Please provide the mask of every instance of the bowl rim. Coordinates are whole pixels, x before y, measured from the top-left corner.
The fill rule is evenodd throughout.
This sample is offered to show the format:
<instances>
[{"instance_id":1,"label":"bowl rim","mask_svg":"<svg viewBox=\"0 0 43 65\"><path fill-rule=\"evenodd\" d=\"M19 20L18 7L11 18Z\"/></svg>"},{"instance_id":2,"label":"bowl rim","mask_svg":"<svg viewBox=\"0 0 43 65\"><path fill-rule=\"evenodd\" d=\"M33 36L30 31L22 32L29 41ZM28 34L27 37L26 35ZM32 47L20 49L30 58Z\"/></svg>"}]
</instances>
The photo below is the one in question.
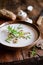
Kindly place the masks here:
<instances>
[{"instance_id":1,"label":"bowl rim","mask_svg":"<svg viewBox=\"0 0 43 65\"><path fill-rule=\"evenodd\" d=\"M32 27L37 31L38 37L32 44L24 46L22 46L18 47L20 46L16 47L15 45L15 47L11 46L6 46L8 45L2 44L0 41L0 45L1 44L4 46L11 48L22 48L33 45L39 38L40 36L40 32L37 26L34 24L23 21L19 21L15 23L12 24L17 24L18 23L27 25ZM12 25L11 23L10 25ZM8 23L8 25L9 25L9 24Z\"/></svg>"}]
</instances>

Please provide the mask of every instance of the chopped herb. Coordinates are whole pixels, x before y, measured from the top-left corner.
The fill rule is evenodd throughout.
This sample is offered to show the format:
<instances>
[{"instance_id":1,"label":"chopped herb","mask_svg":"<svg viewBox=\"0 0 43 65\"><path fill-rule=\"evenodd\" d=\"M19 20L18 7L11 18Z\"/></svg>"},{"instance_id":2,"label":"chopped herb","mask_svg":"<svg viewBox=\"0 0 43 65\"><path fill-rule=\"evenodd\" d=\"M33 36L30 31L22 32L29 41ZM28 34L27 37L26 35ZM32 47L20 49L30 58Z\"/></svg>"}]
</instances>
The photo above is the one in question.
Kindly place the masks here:
<instances>
[{"instance_id":1,"label":"chopped herb","mask_svg":"<svg viewBox=\"0 0 43 65\"><path fill-rule=\"evenodd\" d=\"M30 36L28 36L30 35L26 36L26 40L28 37L30 40Z\"/></svg>"},{"instance_id":2,"label":"chopped herb","mask_svg":"<svg viewBox=\"0 0 43 65\"><path fill-rule=\"evenodd\" d=\"M10 43L11 38L8 37L5 41L9 43Z\"/></svg>"},{"instance_id":3,"label":"chopped herb","mask_svg":"<svg viewBox=\"0 0 43 65\"><path fill-rule=\"evenodd\" d=\"M18 29L22 29L22 26L20 25L16 28Z\"/></svg>"},{"instance_id":4,"label":"chopped herb","mask_svg":"<svg viewBox=\"0 0 43 65\"><path fill-rule=\"evenodd\" d=\"M36 51L33 50L31 53L32 56L35 56L36 55Z\"/></svg>"},{"instance_id":5,"label":"chopped herb","mask_svg":"<svg viewBox=\"0 0 43 65\"><path fill-rule=\"evenodd\" d=\"M36 47L33 47L32 52L31 50L31 55L34 56L36 55Z\"/></svg>"},{"instance_id":6,"label":"chopped herb","mask_svg":"<svg viewBox=\"0 0 43 65\"><path fill-rule=\"evenodd\" d=\"M7 27L9 34L6 40L8 42L10 42L12 38L18 38L16 39L21 38L27 38L25 39L29 38L30 39L30 33L31 32L27 32L25 33L23 30L21 30L17 31L16 29L11 27L12 26L9 26ZM22 28L20 24L17 28L19 29ZM26 34L26 33L29 34L29 35L25 36Z\"/></svg>"},{"instance_id":7,"label":"chopped herb","mask_svg":"<svg viewBox=\"0 0 43 65\"><path fill-rule=\"evenodd\" d=\"M13 29L12 27L8 26L8 32L14 35L18 34L17 30Z\"/></svg>"},{"instance_id":8,"label":"chopped herb","mask_svg":"<svg viewBox=\"0 0 43 65\"><path fill-rule=\"evenodd\" d=\"M24 32L18 32L20 37L24 36Z\"/></svg>"}]
</instances>

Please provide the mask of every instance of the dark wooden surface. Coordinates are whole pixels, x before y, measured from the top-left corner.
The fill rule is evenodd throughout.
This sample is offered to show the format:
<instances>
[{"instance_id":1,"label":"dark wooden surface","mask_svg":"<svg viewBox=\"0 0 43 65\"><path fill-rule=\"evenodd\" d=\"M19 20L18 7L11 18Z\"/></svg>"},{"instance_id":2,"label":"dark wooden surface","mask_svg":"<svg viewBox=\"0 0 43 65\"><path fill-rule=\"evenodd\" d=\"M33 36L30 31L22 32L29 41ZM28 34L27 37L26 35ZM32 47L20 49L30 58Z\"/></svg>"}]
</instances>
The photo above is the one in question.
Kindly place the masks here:
<instances>
[{"instance_id":1,"label":"dark wooden surface","mask_svg":"<svg viewBox=\"0 0 43 65\"><path fill-rule=\"evenodd\" d=\"M43 10L43 0L0 0L0 9L5 8L13 12L16 14L17 14L18 9L21 9L25 11L28 13L28 15L30 18L33 19L34 22L35 24L42 10ZM13 62L15 64L15 63L18 63L18 62L22 64L25 63L25 65L27 65L30 62L30 65L32 62L33 60L31 62L27 60L24 61L24 59L31 59L32 57L30 56L30 51L33 50L28 48L28 47L22 48L22 49L14 49L13 51L12 50L8 50L8 49L4 48L0 45L0 63L2 63L3 64L4 62ZM36 48L36 50L38 55L35 56L36 59L38 57L39 58L39 63L41 59L43 59L43 57L40 57L43 56L43 50ZM32 12L27 11L26 9L28 5L32 5L34 7L34 10ZM0 24L1 24L6 21L0 21ZM38 59L34 61L37 61ZM21 62L20 60L22 60ZM14 60L15 62L13 62ZM26 64L26 62L28 63ZM7 65L7 63L6 64ZM17 61L17 62L16 62ZM20 61L20 62L19 62ZM28 61L28 62L27 62ZM11 63L12 64L12 63ZM5 65L5 64L4 65Z\"/></svg>"},{"instance_id":2,"label":"dark wooden surface","mask_svg":"<svg viewBox=\"0 0 43 65\"><path fill-rule=\"evenodd\" d=\"M0 9L4 8L14 12L16 15L18 11L18 9L21 9L27 12L29 17L33 19L34 23L35 22L40 14L41 10L43 10L43 0L0 0ZM34 8L32 12L30 12L26 10L28 8L26 7L30 5L32 5Z\"/></svg>"}]
</instances>

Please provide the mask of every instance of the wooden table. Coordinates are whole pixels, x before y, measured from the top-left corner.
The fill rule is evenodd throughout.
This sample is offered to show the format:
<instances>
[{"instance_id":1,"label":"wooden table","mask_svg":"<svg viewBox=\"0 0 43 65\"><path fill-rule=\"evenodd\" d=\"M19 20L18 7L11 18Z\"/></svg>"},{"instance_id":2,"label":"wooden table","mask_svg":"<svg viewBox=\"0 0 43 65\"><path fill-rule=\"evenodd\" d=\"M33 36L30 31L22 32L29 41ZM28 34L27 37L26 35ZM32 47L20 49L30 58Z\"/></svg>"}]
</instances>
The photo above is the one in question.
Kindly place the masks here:
<instances>
[{"instance_id":1,"label":"wooden table","mask_svg":"<svg viewBox=\"0 0 43 65\"><path fill-rule=\"evenodd\" d=\"M10 62L11 62L11 64L13 65L13 62L15 64L18 63L21 65L24 63L26 65L29 63L32 64L34 60L34 64L38 63L36 61L39 60L39 63L40 63L40 60L43 60L43 57L42 57L43 56L43 50L36 48L36 50L38 55L35 55L34 58L33 57L31 57L30 52L32 49L29 49L28 47L22 48L21 49L19 48L19 49L15 49L12 51L12 50L8 50L9 49L3 48L3 46L2 45L0 45L0 63L2 63L3 65L9 65ZM34 1L34 0L31 0L31 3L30 3L30 0L27 1L27 0L24 1L24 0L17 0L15 1L15 0L12 0L11 1L10 0L9 1L8 0L6 1L6 0L1 0L1 3L3 3L3 5L2 4L0 5L0 8L5 8L14 12L15 14L17 14L17 10L20 8L20 9L22 9L27 12L29 17L32 18L34 23L36 23L37 20L43 8L43 0L42 1L41 0L39 1L39 0ZM30 13L26 10L26 8L28 5L33 5L35 9L31 12ZM4 21L0 21L0 24L2 24ZM26 64L27 61L27 64ZM21 61L21 60L23 60ZM14 3L13 2L14 2ZM9 3L9 4L8 4ZM13 4L12 4L13 3ZM16 5L17 4L17 5ZM21 6L22 5L22 6ZM37 12L37 13L36 13ZM30 61L31 60L31 61ZM7 63L6 63L7 62Z\"/></svg>"},{"instance_id":2,"label":"wooden table","mask_svg":"<svg viewBox=\"0 0 43 65\"><path fill-rule=\"evenodd\" d=\"M32 57L30 52L32 51L33 48L29 49L29 47L25 47L25 48L18 48L18 49L11 50L6 47L5 47L0 44L0 63L13 62L14 61L14 62L23 61L27 59L32 59L32 61L36 62L33 60L35 58L36 60L40 60L43 59L42 55L43 56L43 50L40 49L38 48L35 49L36 50L36 55L34 57L33 56ZM4 23L4 21L0 21L0 24ZM40 36L42 40L43 39L42 36ZM10 22L9 22L10 23ZM12 23L12 22L11 22ZM13 22L14 23L14 22ZM34 47L34 46L33 46ZM32 58L33 58L33 59ZM38 58L38 59L37 59Z\"/></svg>"}]
</instances>

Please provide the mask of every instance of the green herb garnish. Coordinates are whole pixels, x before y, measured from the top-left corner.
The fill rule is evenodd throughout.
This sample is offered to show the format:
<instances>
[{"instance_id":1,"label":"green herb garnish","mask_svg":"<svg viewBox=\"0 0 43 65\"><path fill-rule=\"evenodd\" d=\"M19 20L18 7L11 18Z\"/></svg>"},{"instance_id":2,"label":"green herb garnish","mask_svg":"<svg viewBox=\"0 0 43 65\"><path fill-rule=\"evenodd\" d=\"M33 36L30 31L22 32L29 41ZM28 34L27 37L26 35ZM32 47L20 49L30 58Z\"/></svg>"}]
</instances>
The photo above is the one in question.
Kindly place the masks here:
<instances>
[{"instance_id":1,"label":"green herb garnish","mask_svg":"<svg viewBox=\"0 0 43 65\"><path fill-rule=\"evenodd\" d=\"M8 28L7 28L9 33L13 34L14 35L18 34L17 30L13 29L12 27L8 26Z\"/></svg>"},{"instance_id":2,"label":"green herb garnish","mask_svg":"<svg viewBox=\"0 0 43 65\"><path fill-rule=\"evenodd\" d=\"M22 29L22 26L20 25L16 28L18 29Z\"/></svg>"},{"instance_id":3,"label":"green herb garnish","mask_svg":"<svg viewBox=\"0 0 43 65\"><path fill-rule=\"evenodd\" d=\"M31 38L28 34L26 37L27 40L28 38L31 39Z\"/></svg>"},{"instance_id":4,"label":"green herb garnish","mask_svg":"<svg viewBox=\"0 0 43 65\"><path fill-rule=\"evenodd\" d=\"M21 38L25 38L25 39L29 38L30 40L30 34L31 33L27 32L29 35L25 36L27 34L23 32L25 31L21 30L19 30L19 31L14 28L13 28L10 26L7 27L9 34L6 40L7 42L11 41L12 38L18 38L16 39ZM18 29L22 28L21 27L19 24L20 28L18 26L17 29Z\"/></svg>"},{"instance_id":5,"label":"green herb garnish","mask_svg":"<svg viewBox=\"0 0 43 65\"><path fill-rule=\"evenodd\" d=\"M36 55L36 47L33 47L32 52L31 50L31 55L34 56Z\"/></svg>"}]
</instances>

